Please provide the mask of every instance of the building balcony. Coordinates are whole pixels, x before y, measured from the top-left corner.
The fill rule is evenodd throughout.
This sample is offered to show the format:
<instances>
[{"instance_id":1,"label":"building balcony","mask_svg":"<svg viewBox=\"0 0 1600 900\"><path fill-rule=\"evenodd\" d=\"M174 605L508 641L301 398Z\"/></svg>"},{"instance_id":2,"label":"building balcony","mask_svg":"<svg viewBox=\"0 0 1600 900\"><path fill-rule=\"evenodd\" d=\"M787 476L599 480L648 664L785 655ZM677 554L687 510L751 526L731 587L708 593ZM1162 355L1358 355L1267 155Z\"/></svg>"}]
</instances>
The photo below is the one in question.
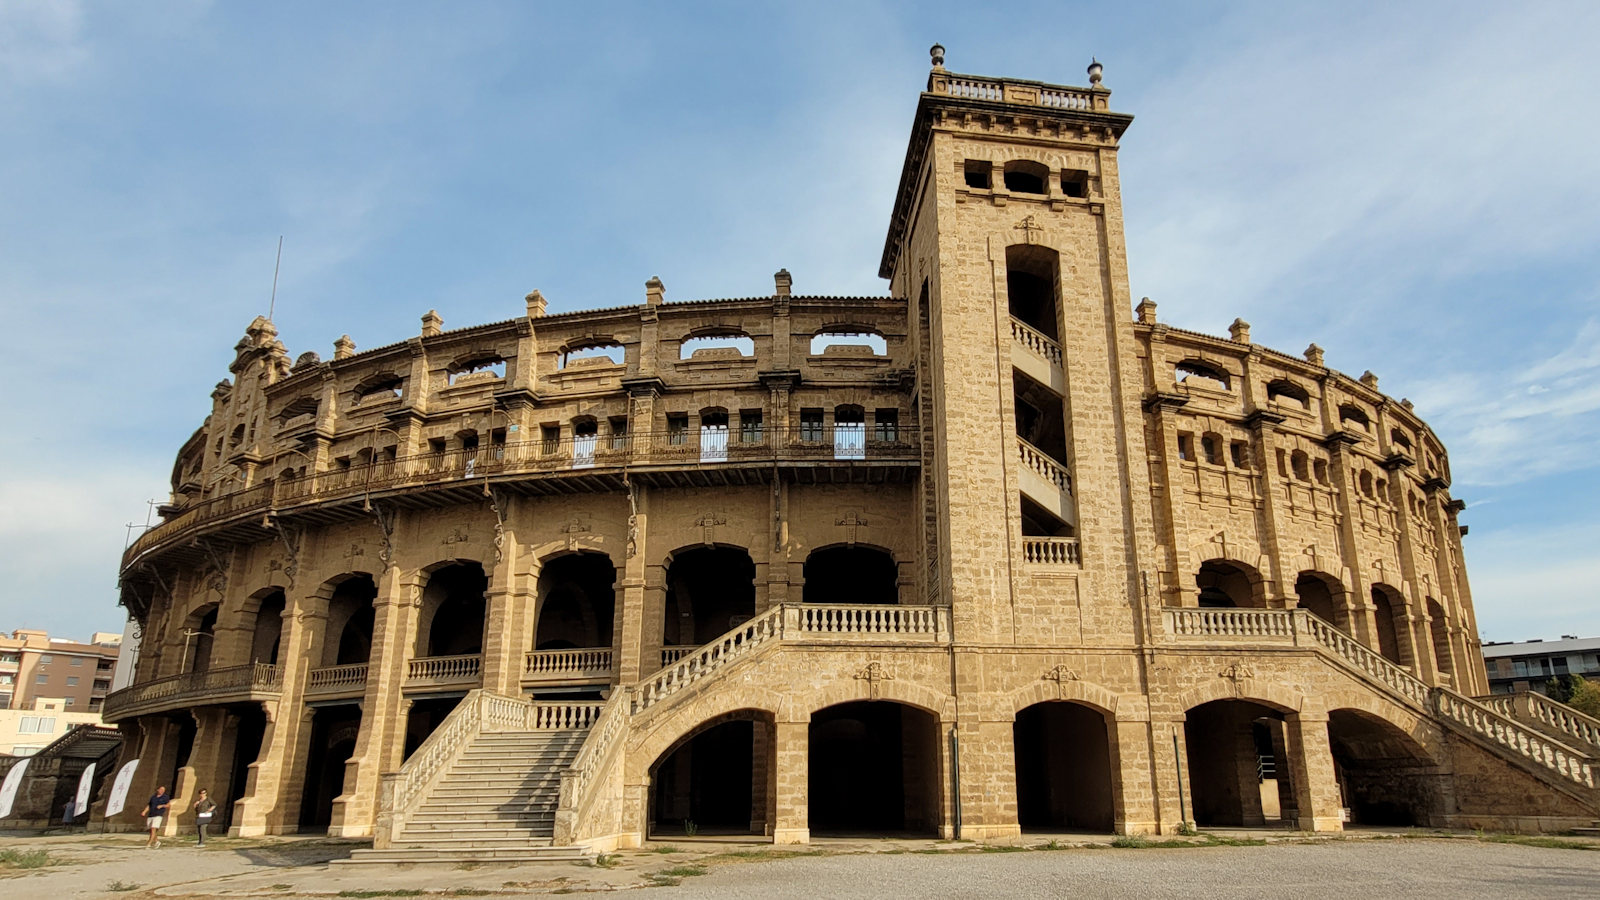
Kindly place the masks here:
<instances>
[{"instance_id":1,"label":"building balcony","mask_svg":"<svg viewBox=\"0 0 1600 900\"><path fill-rule=\"evenodd\" d=\"M305 691L306 699L339 699L362 696L365 691L369 668L367 663L357 663L322 667L309 670Z\"/></svg>"},{"instance_id":2,"label":"building balcony","mask_svg":"<svg viewBox=\"0 0 1600 900\"><path fill-rule=\"evenodd\" d=\"M246 665L171 676L131 686L106 695L101 716L109 723L138 716L199 706L278 699L281 692L280 672L275 665L256 663Z\"/></svg>"},{"instance_id":3,"label":"building balcony","mask_svg":"<svg viewBox=\"0 0 1600 900\"><path fill-rule=\"evenodd\" d=\"M1063 365L1063 354L1059 343L1013 316L1010 320L1012 335L1012 346L1011 353L1013 366L1040 384L1063 396L1067 393Z\"/></svg>"},{"instance_id":4,"label":"building balcony","mask_svg":"<svg viewBox=\"0 0 1600 900\"><path fill-rule=\"evenodd\" d=\"M611 684L613 672L613 652L611 648L574 648L567 649L532 651L525 654L521 683L526 686Z\"/></svg>"},{"instance_id":5,"label":"building balcony","mask_svg":"<svg viewBox=\"0 0 1600 900\"><path fill-rule=\"evenodd\" d=\"M1072 495L1072 479L1065 467L1037 447L1022 438L1016 437L1019 459L1019 486L1022 492L1040 506L1063 522L1076 526L1076 510Z\"/></svg>"},{"instance_id":6,"label":"building balcony","mask_svg":"<svg viewBox=\"0 0 1600 900\"><path fill-rule=\"evenodd\" d=\"M434 689L469 689L479 686L481 680L482 658L480 654L450 656L422 657L409 660L404 685L406 691L424 691Z\"/></svg>"},{"instance_id":7,"label":"building balcony","mask_svg":"<svg viewBox=\"0 0 1600 900\"><path fill-rule=\"evenodd\" d=\"M1024 536L1023 543L1024 563L1029 566L1044 569L1077 569L1081 564L1078 539L1069 537L1052 537Z\"/></svg>"}]
</instances>

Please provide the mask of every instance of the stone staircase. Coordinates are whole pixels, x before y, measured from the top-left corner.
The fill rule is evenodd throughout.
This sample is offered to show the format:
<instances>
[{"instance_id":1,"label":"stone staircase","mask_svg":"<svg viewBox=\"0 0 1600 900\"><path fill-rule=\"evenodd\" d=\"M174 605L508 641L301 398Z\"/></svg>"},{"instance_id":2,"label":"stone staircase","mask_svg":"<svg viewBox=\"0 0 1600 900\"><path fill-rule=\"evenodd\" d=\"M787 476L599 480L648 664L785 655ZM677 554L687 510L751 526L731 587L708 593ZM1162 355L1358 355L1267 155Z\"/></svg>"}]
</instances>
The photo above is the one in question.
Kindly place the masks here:
<instances>
[{"instance_id":1,"label":"stone staircase","mask_svg":"<svg viewBox=\"0 0 1600 900\"><path fill-rule=\"evenodd\" d=\"M374 848L355 851L345 864L381 863L577 861L591 859L594 854L573 846L554 846L552 838L562 779L588 736L593 710L536 723L556 726L525 730L469 731L405 812L398 826L389 825L391 833ZM468 697L475 703L515 704L503 697ZM540 720L538 704L525 704L530 722ZM428 748L426 744L413 755L414 760Z\"/></svg>"}]
</instances>

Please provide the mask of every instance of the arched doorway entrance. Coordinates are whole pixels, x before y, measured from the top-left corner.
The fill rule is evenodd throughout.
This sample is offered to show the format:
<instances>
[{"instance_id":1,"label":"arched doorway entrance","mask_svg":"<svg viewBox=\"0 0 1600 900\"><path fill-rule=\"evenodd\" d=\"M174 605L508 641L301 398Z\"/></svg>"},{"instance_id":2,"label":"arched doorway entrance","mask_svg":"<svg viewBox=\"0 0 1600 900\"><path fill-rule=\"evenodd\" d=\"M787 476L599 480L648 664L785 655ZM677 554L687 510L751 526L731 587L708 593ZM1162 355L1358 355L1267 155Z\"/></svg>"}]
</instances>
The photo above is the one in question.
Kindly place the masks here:
<instances>
[{"instance_id":1,"label":"arched doorway entrance","mask_svg":"<svg viewBox=\"0 0 1600 900\"><path fill-rule=\"evenodd\" d=\"M1415 740L1391 723L1364 711L1340 708L1329 713L1328 735L1343 806L1349 809L1351 825L1390 826L1428 826L1445 824L1443 815L1450 779Z\"/></svg>"},{"instance_id":2,"label":"arched doorway entrance","mask_svg":"<svg viewBox=\"0 0 1600 900\"><path fill-rule=\"evenodd\" d=\"M375 584L370 575L355 575L345 579L336 586L329 601L324 640L322 666L366 663L369 659L374 623L373 602L377 593Z\"/></svg>"},{"instance_id":3,"label":"arched doorway entrance","mask_svg":"<svg viewBox=\"0 0 1600 900\"><path fill-rule=\"evenodd\" d=\"M701 646L754 616L755 589L754 584L755 566L747 551L738 547L715 546L693 548L675 553L666 573L667 586L663 627L664 644L668 646Z\"/></svg>"},{"instance_id":4,"label":"arched doorway entrance","mask_svg":"<svg viewBox=\"0 0 1600 900\"><path fill-rule=\"evenodd\" d=\"M1296 803L1286 752L1283 712L1254 701L1229 699L1208 702L1187 711L1185 726L1189 782L1194 822L1201 826L1255 826L1297 821Z\"/></svg>"},{"instance_id":5,"label":"arched doorway entrance","mask_svg":"<svg viewBox=\"0 0 1600 900\"><path fill-rule=\"evenodd\" d=\"M803 601L810 603L892 604L898 603L898 569L892 556L881 549L859 545L844 545L817 549L807 557L804 567Z\"/></svg>"},{"instance_id":6,"label":"arched doorway entrance","mask_svg":"<svg viewBox=\"0 0 1600 900\"><path fill-rule=\"evenodd\" d=\"M1051 701L1035 704L1018 712L1013 728L1018 820L1023 831L1085 831L1109 834L1114 829L1113 764L1106 720L1101 712L1083 704L1067 701Z\"/></svg>"},{"instance_id":7,"label":"arched doorway entrance","mask_svg":"<svg viewBox=\"0 0 1600 900\"><path fill-rule=\"evenodd\" d=\"M285 605L285 595L281 589L275 589L260 598L256 609L249 660L253 663L262 663L276 665L278 661Z\"/></svg>"},{"instance_id":8,"label":"arched doorway entrance","mask_svg":"<svg viewBox=\"0 0 1600 900\"><path fill-rule=\"evenodd\" d=\"M1241 563L1229 560L1211 560L1202 564L1196 578L1199 592L1198 605L1203 608L1265 608L1261 577L1251 568Z\"/></svg>"},{"instance_id":9,"label":"arched doorway entrance","mask_svg":"<svg viewBox=\"0 0 1600 900\"><path fill-rule=\"evenodd\" d=\"M545 563L539 575L538 586L539 602L533 650L553 650L579 648L611 648L613 640L616 568L608 555L591 552L580 552L554 558Z\"/></svg>"},{"instance_id":10,"label":"arched doorway entrance","mask_svg":"<svg viewBox=\"0 0 1600 900\"><path fill-rule=\"evenodd\" d=\"M809 726L808 795L811 834L856 835L913 834L923 836L937 832L940 822L940 765L938 721L932 713L907 705L888 701L856 701L813 712Z\"/></svg>"},{"instance_id":11,"label":"arched doorway entrance","mask_svg":"<svg viewBox=\"0 0 1600 900\"><path fill-rule=\"evenodd\" d=\"M346 764L353 754L361 720L361 708L353 703L315 709L312 720L299 819L301 831L325 831L330 824L333 801L343 792Z\"/></svg>"},{"instance_id":12,"label":"arched doorway entrance","mask_svg":"<svg viewBox=\"0 0 1600 900\"><path fill-rule=\"evenodd\" d=\"M428 657L482 654L485 617L485 593L488 581L481 564L474 562L450 564L432 573L423 591L418 628L417 656Z\"/></svg>"},{"instance_id":13,"label":"arched doorway entrance","mask_svg":"<svg viewBox=\"0 0 1600 900\"><path fill-rule=\"evenodd\" d=\"M1405 605L1403 596L1395 589L1386 585L1378 584L1372 587L1371 592L1376 630L1377 650L1384 657L1397 665L1408 666L1410 662L1408 651L1410 646L1400 638L1405 627L1403 616Z\"/></svg>"},{"instance_id":14,"label":"arched doorway entrance","mask_svg":"<svg viewBox=\"0 0 1600 900\"><path fill-rule=\"evenodd\" d=\"M764 834L771 819L774 763L773 722L771 714L756 710L740 710L716 717L676 743L651 766L650 829L652 836L699 834Z\"/></svg>"}]
</instances>

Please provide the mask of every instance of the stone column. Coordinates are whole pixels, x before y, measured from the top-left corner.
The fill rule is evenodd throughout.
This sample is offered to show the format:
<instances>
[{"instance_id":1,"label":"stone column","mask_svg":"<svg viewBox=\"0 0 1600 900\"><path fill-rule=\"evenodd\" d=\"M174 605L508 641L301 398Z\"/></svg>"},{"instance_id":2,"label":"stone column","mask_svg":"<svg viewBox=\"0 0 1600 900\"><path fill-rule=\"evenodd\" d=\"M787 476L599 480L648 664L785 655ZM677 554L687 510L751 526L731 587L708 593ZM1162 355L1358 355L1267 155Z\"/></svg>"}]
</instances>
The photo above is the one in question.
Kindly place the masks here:
<instances>
[{"instance_id":1,"label":"stone column","mask_svg":"<svg viewBox=\"0 0 1600 900\"><path fill-rule=\"evenodd\" d=\"M139 764L132 780L123 811L112 821L131 830L140 831L144 829L142 811L147 800L159 785L166 785L170 796L174 788L170 780L175 765L178 741L178 727L170 718L160 715L142 717L138 720L142 731L142 739L138 756Z\"/></svg>"},{"instance_id":2,"label":"stone column","mask_svg":"<svg viewBox=\"0 0 1600 900\"><path fill-rule=\"evenodd\" d=\"M1160 833L1162 816L1157 804L1156 787L1152 780L1152 735L1150 724L1144 717L1124 718L1120 715L1115 720L1108 722L1111 742L1110 765L1113 782L1113 828L1116 833L1129 835ZM1176 802L1172 814L1176 819Z\"/></svg>"},{"instance_id":3,"label":"stone column","mask_svg":"<svg viewBox=\"0 0 1600 900\"><path fill-rule=\"evenodd\" d=\"M1287 715L1285 721L1286 754L1295 793L1298 818L1295 826L1301 830L1316 832L1339 832L1343 830L1340 814L1340 797L1328 734L1328 721L1326 713L1303 713Z\"/></svg>"},{"instance_id":4,"label":"stone column","mask_svg":"<svg viewBox=\"0 0 1600 900\"><path fill-rule=\"evenodd\" d=\"M660 625L657 620L652 631L646 585L646 553L649 512L649 491L633 485L630 489L629 533L625 542L624 559L618 567L617 593L618 607L614 639L617 649L615 660L616 678L619 683L628 684L659 668Z\"/></svg>"},{"instance_id":5,"label":"stone column","mask_svg":"<svg viewBox=\"0 0 1600 900\"><path fill-rule=\"evenodd\" d=\"M955 724L958 737L959 788L961 808L961 835L963 839L982 840L1020 835L1015 769L1013 718L1002 721L983 721L960 719ZM941 756L948 752L949 723L941 723L937 739L943 744ZM948 777L937 788L942 795L948 791Z\"/></svg>"},{"instance_id":6,"label":"stone column","mask_svg":"<svg viewBox=\"0 0 1600 900\"><path fill-rule=\"evenodd\" d=\"M405 716L401 706L404 678L412 644L416 608L420 599L422 573L390 566L378 578L373 637L360 728L351 758L347 761L343 793L333 801L331 835L347 837L371 836L376 816L378 790L382 773L397 770L403 761Z\"/></svg>"},{"instance_id":7,"label":"stone column","mask_svg":"<svg viewBox=\"0 0 1600 900\"><path fill-rule=\"evenodd\" d=\"M1153 777L1154 799L1160 834L1176 834L1183 823L1195 821L1190 769L1183 715L1168 719L1151 719L1150 728L1151 772ZM1125 733L1124 723L1118 722L1119 737Z\"/></svg>"},{"instance_id":8,"label":"stone column","mask_svg":"<svg viewBox=\"0 0 1600 900\"><path fill-rule=\"evenodd\" d=\"M1330 453L1330 477L1333 482L1340 520L1341 544L1343 548L1341 581L1345 584L1350 635L1376 653L1379 647L1375 608L1370 599L1370 589L1360 567L1357 533L1360 516L1356 480L1349 463L1352 445L1361 441L1357 435L1344 431L1336 431L1323 440ZM1329 400L1325 390L1321 399L1325 408Z\"/></svg>"},{"instance_id":9,"label":"stone column","mask_svg":"<svg viewBox=\"0 0 1600 900\"><path fill-rule=\"evenodd\" d=\"M750 829L753 834L771 835L775 802L775 793L773 789L774 753L773 724L763 719L757 719L752 724L752 749L751 806Z\"/></svg>"},{"instance_id":10,"label":"stone column","mask_svg":"<svg viewBox=\"0 0 1600 900\"><path fill-rule=\"evenodd\" d=\"M775 812L772 828L773 844L809 844L808 806L809 802L809 716L805 722L777 721L774 728Z\"/></svg>"},{"instance_id":11,"label":"stone column","mask_svg":"<svg viewBox=\"0 0 1600 900\"><path fill-rule=\"evenodd\" d=\"M488 588L486 592L486 630L482 661L482 686L484 690L507 696L519 696L521 673L525 652L532 648L526 637L527 621L533 616L534 588L537 577L537 563L531 559L532 555L522 550L512 528L503 528L496 540L496 559L490 568ZM513 506L508 498L499 498L501 515L510 520ZM530 563L533 570L530 580Z\"/></svg>"},{"instance_id":12,"label":"stone column","mask_svg":"<svg viewBox=\"0 0 1600 900\"><path fill-rule=\"evenodd\" d=\"M310 710L303 707L304 684L313 661L321 661L328 600L315 594L294 597L283 613L284 624L279 666L280 696L277 702L263 703L267 718L260 754L250 768L245 796L236 801L229 834L239 836L257 836L296 830L306 752L305 744L309 737Z\"/></svg>"}]
</instances>

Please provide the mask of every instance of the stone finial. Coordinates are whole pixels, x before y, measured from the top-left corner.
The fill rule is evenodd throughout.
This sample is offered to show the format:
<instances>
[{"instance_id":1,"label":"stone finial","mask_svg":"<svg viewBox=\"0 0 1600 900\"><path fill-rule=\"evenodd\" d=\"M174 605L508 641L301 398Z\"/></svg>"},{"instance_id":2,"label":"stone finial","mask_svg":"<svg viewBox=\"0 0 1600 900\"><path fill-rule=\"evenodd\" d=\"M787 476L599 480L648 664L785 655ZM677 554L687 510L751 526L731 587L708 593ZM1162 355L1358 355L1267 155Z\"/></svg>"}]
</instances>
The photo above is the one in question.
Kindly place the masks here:
<instances>
[{"instance_id":1,"label":"stone finial","mask_svg":"<svg viewBox=\"0 0 1600 900\"><path fill-rule=\"evenodd\" d=\"M443 318L435 310L431 310L421 318L422 325L421 336L425 338L436 336L442 333Z\"/></svg>"},{"instance_id":2,"label":"stone finial","mask_svg":"<svg viewBox=\"0 0 1600 900\"><path fill-rule=\"evenodd\" d=\"M526 306L526 315L530 318L538 318L546 315L547 307L547 301L539 290L535 289L525 296Z\"/></svg>"},{"instance_id":3,"label":"stone finial","mask_svg":"<svg viewBox=\"0 0 1600 900\"><path fill-rule=\"evenodd\" d=\"M941 44L935 43L930 49L931 64L933 69L943 69L945 60L945 49Z\"/></svg>"},{"instance_id":4,"label":"stone finial","mask_svg":"<svg viewBox=\"0 0 1600 900\"><path fill-rule=\"evenodd\" d=\"M663 283L658 276L654 276L646 282L647 306L657 306L661 305L663 301L665 288Z\"/></svg>"},{"instance_id":5,"label":"stone finial","mask_svg":"<svg viewBox=\"0 0 1600 900\"><path fill-rule=\"evenodd\" d=\"M1157 304L1147 297L1143 297L1135 310L1140 324L1155 324L1157 320L1156 314Z\"/></svg>"},{"instance_id":6,"label":"stone finial","mask_svg":"<svg viewBox=\"0 0 1600 900\"><path fill-rule=\"evenodd\" d=\"M1414 411L1414 403L1407 398L1402 398L1400 402L1401 406L1408 411Z\"/></svg>"},{"instance_id":7,"label":"stone finial","mask_svg":"<svg viewBox=\"0 0 1600 900\"><path fill-rule=\"evenodd\" d=\"M1098 63L1097 59L1092 57L1091 63L1087 68L1091 89L1100 88L1103 76L1103 65Z\"/></svg>"},{"instance_id":8,"label":"stone finial","mask_svg":"<svg viewBox=\"0 0 1600 900\"><path fill-rule=\"evenodd\" d=\"M1304 356L1307 361L1313 365L1320 366L1324 366L1324 350L1318 345L1313 343L1308 346L1304 352Z\"/></svg>"},{"instance_id":9,"label":"stone finial","mask_svg":"<svg viewBox=\"0 0 1600 900\"><path fill-rule=\"evenodd\" d=\"M792 277L787 269L780 269L775 275L775 296L787 298L791 295L792 281Z\"/></svg>"},{"instance_id":10,"label":"stone finial","mask_svg":"<svg viewBox=\"0 0 1600 900\"><path fill-rule=\"evenodd\" d=\"M1234 342L1246 344L1250 343L1250 324L1241 318L1236 318L1233 323L1229 326L1229 331L1231 338Z\"/></svg>"},{"instance_id":11,"label":"stone finial","mask_svg":"<svg viewBox=\"0 0 1600 900\"><path fill-rule=\"evenodd\" d=\"M1368 369L1360 377L1359 382L1375 391L1378 387L1378 377Z\"/></svg>"},{"instance_id":12,"label":"stone finial","mask_svg":"<svg viewBox=\"0 0 1600 900\"><path fill-rule=\"evenodd\" d=\"M340 334L338 340L333 342L333 359L348 359L356 354L356 342L351 340L349 334Z\"/></svg>"}]
</instances>

